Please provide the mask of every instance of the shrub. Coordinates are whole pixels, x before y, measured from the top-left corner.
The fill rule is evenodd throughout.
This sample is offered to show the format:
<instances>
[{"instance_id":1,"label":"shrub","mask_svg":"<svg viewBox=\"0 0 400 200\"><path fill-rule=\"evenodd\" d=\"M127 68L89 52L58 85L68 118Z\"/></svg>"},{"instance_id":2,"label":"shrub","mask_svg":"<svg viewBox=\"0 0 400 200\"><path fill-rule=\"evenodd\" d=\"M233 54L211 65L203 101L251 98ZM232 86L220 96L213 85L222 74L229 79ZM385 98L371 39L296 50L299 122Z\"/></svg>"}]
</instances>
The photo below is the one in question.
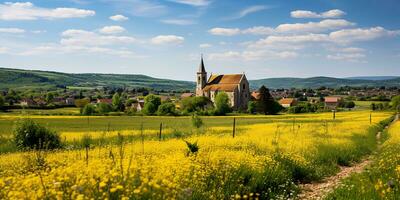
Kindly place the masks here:
<instances>
[{"instance_id":1,"label":"shrub","mask_svg":"<svg viewBox=\"0 0 400 200\"><path fill-rule=\"evenodd\" d=\"M95 114L95 107L93 105L89 104L85 105L81 111L81 114L84 115L91 115Z\"/></svg>"},{"instance_id":2,"label":"shrub","mask_svg":"<svg viewBox=\"0 0 400 200\"><path fill-rule=\"evenodd\" d=\"M230 112L231 112L230 101L228 96L225 92L221 92L217 94L215 98L215 115L225 115Z\"/></svg>"},{"instance_id":3,"label":"shrub","mask_svg":"<svg viewBox=\"0 0 400 200\"><path fill-rule=\"evenodd\" d=\"M14 131L14 141L17 147L21 148L40 149L53 149L61 147L61 141L59 135L55 132L48 129L39 124L36 123L30 119L26 119L18 122Z\"/></svg>"},{"instance_id":4,"label":"shrub","mask_svg":"<svg viewBox=\"0 0 400 200\"><path fill-rule=\"evenodd\" d=\"M193 126L197 128L199 128L203 125L203 121L197 114L193 114L191 119L192 123Z\"/></svg>"},{"instance_id":5,"label":"shrub","mask_svg":"<svg viewBox=\"0 0 400 200\"><path fill-rule=\"evenodd\" d=\"M160 116L173 116L177 114L175 108L175 104L170 102L166 102L166 103L161 104L158 108L157 114Z\"/></svg>"},{"instance_id":6,"label":"shrub","mask_svg":"<svg viewBox=\"0 0 400 200\"><path fill-rule=\"evenodd\" d=\"M247 109L248 113L253 114L255 114L257 111L257 103L254 101L249 101L248 103L248 107Z\"/></svg>"},{"instance_id":7,"label":"shrub","mask_svg":"<svg viewBox=\"0 0 400 200\"><path fill-rule=\"evenodd\" d=\"M98 104L97 105L97 112L101 114L105 114L111 112L113 110L111 105L106 103L100 103Z\"/></svg>"},{"instance_id":8,"label":"shrub","mask_svg":"<svg viewBox=\"0 0 400 200\"><path fill-rule=\"evenodd\" d=\"M157 111L159 106L160 106L161 102L161 98L155 95L151 94L145 97L145 101L143 111L144 114L149 115L153 115Z\"/></svg>"}]
</instances>

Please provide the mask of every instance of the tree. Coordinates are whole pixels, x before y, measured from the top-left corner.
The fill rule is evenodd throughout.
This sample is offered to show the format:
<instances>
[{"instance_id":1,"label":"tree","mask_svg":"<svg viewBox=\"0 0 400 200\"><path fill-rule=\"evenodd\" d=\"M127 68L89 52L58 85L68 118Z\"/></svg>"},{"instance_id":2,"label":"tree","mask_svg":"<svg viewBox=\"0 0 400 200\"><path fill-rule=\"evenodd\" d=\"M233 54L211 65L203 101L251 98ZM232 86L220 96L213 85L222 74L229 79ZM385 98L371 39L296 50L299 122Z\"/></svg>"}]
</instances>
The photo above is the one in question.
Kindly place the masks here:
<instances>
[{"instance_id":1,"label":"tree","mask_svg":"<svg viewBox=\"0 0 400 200\"><path fill-rule=\"evenodd\" d=\"M4 106L5 100L3 96L1 94L0 96L0 109Z\"/></svg>"},{"instance_id":2,"label":"tree","mask_svg":"<svg viewBox=\"0 0 400 200\"><path fill-rule=\"evenodd\" d=\"M263 84L259 90L259 99L257 103L258 105L258 112L266 114L276 114L282 110L283 109L281 105L277 102L274 99L270 93L268 88L266 88Z\"/></svg>"},{"instance_id":3,"label":"tree","mask_svg":"<svg viewBox=\"0 0 400 200\"><path fill-rule=\"evenodd\" d=\"M231 112L230 101L228 95L224 92L220 92L216 95L215 100L215 110L214 110L216 115L227 115L225 114Z\"/></svg>"},{"instance_id":4,"label":"tree","mask_svg":"<svg viewBox=\"0 0 400 200\"><path fill-rule=\"evenodd\" d=\"M200 96L198 97L192 97L184 98L182 101L182 109L188 112L191 112L203 110L205 109L207 105L211 104L211 101L206 97Z\"/></svg>"},{"instance_id":5,"label":"tree","mask_svg":"<svg viewBox=\"0 0 400 200\"><path fill-rule=\"evenodd\" d=\"M396 95L398 96L393 97L391 100L392 107L398 111L400 111L400 95Z\"/></svg>"},{"instance_id":6,"label":"tree","mask_svg":"<svg viewBox=\"0 0 400 200\"><path fill-rule=\"evenodd\" d=\"M375 111L376 109L376 104L375 103L371 103L370 107L372 111Z\"/></svg>"},{"instance_id":7,"label":"tree","mask_svg":"<svg viewBox=\"0 0 400 200\"><path fill-rule=\"evenodd\" d=\"M113 110L111 105L106 103L100 103L98 104L97 105L97 112L101 114L105 114L111 112Z\"/></svg>"},{"instance_id":8,"label":"tree","mask_svg":"<svg viewBox=\"0 0 400 200\"><path fill-rule=\"evenodd\" d=\"M347 101L346 103L345 101L344 107L346 108L350 108L350 109L355 107L355 103L352 101Z\"/></svg>"},{"instance_id":9,"label":"tree","mask_svg":"<svg viewBox=\"0 0 400 200\"><path fill-rule=\"evenodd\" d=\"M46 94L46 101L47 103L51 103L54 99L54 94L50 92Z\"/></svg>"},{"instance_id":10,"label":"tree","mask_svg":"<svg viewBox=\"0 0 400 200\"><path fill-rule=\"evenodd\" d=\"M123 106L120 94L118 92L114 94L112 98L112 104L114 108L114 109L119 111L123 110Z\"/></svg>"},{"instance_id":11,"label":"tree","mask_svg":"<svg viewBox=\"0 0 400 200\"><path fill-rule=\"evenodd\" d=\"M85 105L81 111L82 116L83 115L85 115L89 116L94 114L95 112L95 107L93 106L94 105L89 104Z\"/></svg>"},{"instance_id":12,"label":"tree","mask_svg":"<svg viewBox=\"0 0 400 200\"><path fill-rule=\"evenodd\" d=\"M160 116L172 116L176 115L176 113L175 104L171 102L167 102L163 103L158 107L157 114Z\"/></svg>"},{"instance_id":13,"label":"tree","mask_svg":"<svg viewBox=\"0 0 400 200\"><path fill-rule=\"evenodd\" d=\"M148 115L152 115L155 114L158 109L158 108L161 104L161 98L158 96L151 94L145 97L144 107L143 110L142 110L144 114Z\"/></svg>"},{"instance_id":14,"label":"tree","mask_svg":"<svg viewBox=\"0 0 400 200\"><path fill-rule=\"evenodd\" d=\"M257 112L257 102L253 101L249 101L248 104L247 110L249 112L247 113L254 114Z\"/></svg>"}]
</instances>

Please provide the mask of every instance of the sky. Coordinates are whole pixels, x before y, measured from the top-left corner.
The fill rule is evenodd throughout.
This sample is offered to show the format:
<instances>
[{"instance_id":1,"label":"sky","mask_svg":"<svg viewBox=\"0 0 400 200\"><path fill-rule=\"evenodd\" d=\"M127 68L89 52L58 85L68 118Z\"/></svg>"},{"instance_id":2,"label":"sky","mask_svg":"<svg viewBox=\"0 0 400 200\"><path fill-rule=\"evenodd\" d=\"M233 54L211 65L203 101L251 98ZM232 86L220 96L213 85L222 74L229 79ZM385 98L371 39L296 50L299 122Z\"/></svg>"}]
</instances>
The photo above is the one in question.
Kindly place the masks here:
<instances>
[{"instance_id":1,"label":"sky","mask_svg":"<svg viewBox=\"0 0 400 200\"><path fill-rule=\"evenodd\" d=\"M246 73L248 79L255 79L277 77L302 77L325 76L339 77L393 75L400 75L400 1L396 0L215 0L47 0L13 1L0 1L0 67L43 70L75 73L145 74L154 77L193 81L200 62L200 57L203 53L206 70L210 73L218 74L227 73Z\"/></svg>"}]
</instances>

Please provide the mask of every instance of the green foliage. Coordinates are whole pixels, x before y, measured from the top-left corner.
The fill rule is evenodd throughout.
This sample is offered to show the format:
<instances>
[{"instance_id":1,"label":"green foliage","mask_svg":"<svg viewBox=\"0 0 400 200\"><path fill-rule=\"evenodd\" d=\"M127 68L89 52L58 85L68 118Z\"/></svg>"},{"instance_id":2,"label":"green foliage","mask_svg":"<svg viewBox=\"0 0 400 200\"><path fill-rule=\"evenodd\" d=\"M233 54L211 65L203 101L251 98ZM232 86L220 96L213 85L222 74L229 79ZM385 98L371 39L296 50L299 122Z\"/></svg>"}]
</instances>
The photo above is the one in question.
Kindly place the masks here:
<instances>
[{"instance_id":1,"label":"green foliage","mask_svg":"<svg viewBox=\"0 0 400 200\"><path fill-rule=\"evenodd\" d=\"M219 115L221 116L225 115L230 112L232 111L230 104L230 101L228 95L224 92L220 92L216 95L215 100L215 111L214 109L215 115Z\"/></svg>"},{"instance_id":2,"label":"green foliage","mask_svg":"<svg viewBox=\"0 0 400 200\"><path fill-rule=\"evenodd\" d=\"M2 108L4 106L5 100L3 96L1 94L0 97L0 108Z\"/></svg>"},{"instance_id":3,"label":"green foliage","mask_svg":"<svg viewBox=\"0 0 400 200\"><path fill-rule=\"evenodd\" d=\"M201 128L199 127L203 126L203 121L197 114L193 114L191 118L192 125L197 128Z\"/></svg>"},{"instance_id":4,"label":"green foliage","mask_svg":"<svg viewBox=\"0 0 400 200\"><path fill-rule=\"evenodd\" d=\"M176 111L175 104L171 102L167 102L163 103L158 107L157 114L160 116L175 116L177 114Z\"/></svg>"},{"instance_id":5,"label":"green foliage","mask_svg":"<svg viewBox=\"0 0 400 200\"><path fill-rule=\"evenodd\" d=\"M143 113L147 115L151 115L155 114L158 109L158 108L161 104L161 98L158 96L151 94L145 97L144 107L142 111Z\"/></svg>"},{"instance_id":6,"label":"green foliage","mask_svg":"<svg viewBox=\"0 0 400 200\"><path fill-rule=\"evenodd\" d=\"M290 107L288 110L289 113L309 113L316 112L318 109L318 105L309 103L299 103L298 105Z\"/></svg>"},{"instance_id":7,"label":"green foliage","mask_svg":"<svg viewBox=\"0 0 400 200\"><path fill-rule=\"evenodd\" d=\"M120 111L122 111L124 108L124 106L122 102L122 98L120 94L118 92L114 94L112 98L112 104L115 110Z\"/></svg>"},{"instance_id":8,"label":"green foliage","mask_svg":"<svg viewBox=\"0 0 400 200\"><path fill-rule=\"evenodd\" d=\"M189 97L182 100L182 108L184 111L189 113L197 111L203 111L206 109L207 105L211 105L212 104L210 100L206 97L201 96L197 97Z\"/></svg>"},{"instance_id":9,"label":"green foliage","mask_svg":"<svg viewBox=\"0 0 400 200\"><path fill-rule=\"evenodd\" d=\"M198 152L199 151L199 147L197 143L197 141L193 143L189 142L190 141L185 141L186 145L187 145L188 151L187 155L194 154Z\"/></svg>"},{"instance_id":10,"label":"green foliage","mask_svg":"<svg viewBox=\"0 0 400 200\"><path fill-rule=\"evenodd\" d=\"M398 96L393 97L391 101L392 107L398 111L400 111L400 95L396 95Z\"/></svg>"},{"instance_id":11,"label":"green foliage","mask_svg":"<svg viewBox=\"0 0 400 200\"><path fill-rule=\"evenodd\" d=\"M139 102L135 99L128 99L127 101L126 99L125 106L126 107L130 107L133 105L131 104L137 103Z\"/></svg>"},{"instance_id":12,"label":"green foliage","mask_svg":"<svg viewBox=\"0 0 400 200\"><path fill-rule=\"evenodd\" d=\"M49 103L53 102L54 98L54 94L51 92L50 92L46 94L46 102Z\"/></svg>"},{"instance_id":13,"label":"green foliage","mask_svg":"<svg viewBox=\"0 0 400 200\"><path fill-rule=\"evenodd\" d=\"M349 108L350 109L355 107L355 105L354 101L348 101L344 103L344 108Z\"/></svg>"},{"instance_id":14,"label":"green foliage","mask_svg":"<svg viewBox=\"0 0 400 200\"><path fill-rule=\"evenodd\" d=\"M248 104L247 108L247 112L251 114L255 114L257 111L257 102L255 101L249 101Z\"/></svg>"},{"instance_id":15,"label":"green foliage","mask_svg":"<svg viewBox=\"0 0 400 200\"><path fill-rule=\"evenodd\" d=\"M89 116L95 114L96 110L94 106L90 104L88 104L84 106L82 110L81 108L81 114L84 115Z\"/></svg>"},{"instance_id":16,"label":"green foliage","mask_svg":"<svg viewBox=\"0 0 400 200\"><path fill-rule=\"evenodd\" d=\"M97 107L97 112L101 114L105 114L113 111L113 110L112 106L106 103L99 103L95 106Z\"/></svg>"},{"instance_id":17,"label":"green foliage","mask_svg":"<svg viewBox=\"0 0 400 200\"><path fill-rule=\"evenodd\" d=\"M90 100L86 98L82 99L76 99L75 102L75 106L79 108L83 108L84 107L91 102L90 101Z\"/></svg>"},{"instance_id":18,"label":"green foliage","mask_svg":"<svg viewBox=\"0 0 400 200\"><path fill-rule=\"evenodd\" d=\"M279 103L275 101L269 91L269 89L264 86L260 86L262 87L259 90L259 94L260 98L257 103L257 108L258 112L265 114L276 114L281 111L283 110L283 108Z\"/></svg>"},{"instance_id":19,"label":"green foliage","mask_svg":"<svg viewBox=\"0 0 400 200\"><path fill-rule=\"evenodd\" d=\"M59 135L55 132L48 129L39 124L35 123L34 121L29 119L25 119L18 122L14 130L14 141L17 147L21 148L40 149L53 149L61 147L61 141Z\"/></svg>"}]
</instances>

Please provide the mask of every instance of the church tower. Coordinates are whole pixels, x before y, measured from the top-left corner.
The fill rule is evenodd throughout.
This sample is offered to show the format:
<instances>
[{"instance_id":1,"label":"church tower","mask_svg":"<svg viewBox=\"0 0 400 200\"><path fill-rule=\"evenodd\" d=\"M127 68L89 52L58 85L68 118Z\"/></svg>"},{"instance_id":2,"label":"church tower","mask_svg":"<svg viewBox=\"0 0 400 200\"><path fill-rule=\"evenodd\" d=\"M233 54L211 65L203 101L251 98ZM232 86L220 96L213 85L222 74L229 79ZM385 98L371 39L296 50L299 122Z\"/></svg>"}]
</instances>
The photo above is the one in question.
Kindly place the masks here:
<instances>
[{"instance_id":1,"label":"church tower","mask_svg":"<svg viewBox=\"0 0 400 200\"><path fill-rule=\"evenodd\" d=\"M205 86L207 83L207 73L204 66L203 56L201 56L201 61L199 67L199 69L197 73L196 86L196 96L203 96L203 92L202 90Z\"/></svg>"}]
</instances>

